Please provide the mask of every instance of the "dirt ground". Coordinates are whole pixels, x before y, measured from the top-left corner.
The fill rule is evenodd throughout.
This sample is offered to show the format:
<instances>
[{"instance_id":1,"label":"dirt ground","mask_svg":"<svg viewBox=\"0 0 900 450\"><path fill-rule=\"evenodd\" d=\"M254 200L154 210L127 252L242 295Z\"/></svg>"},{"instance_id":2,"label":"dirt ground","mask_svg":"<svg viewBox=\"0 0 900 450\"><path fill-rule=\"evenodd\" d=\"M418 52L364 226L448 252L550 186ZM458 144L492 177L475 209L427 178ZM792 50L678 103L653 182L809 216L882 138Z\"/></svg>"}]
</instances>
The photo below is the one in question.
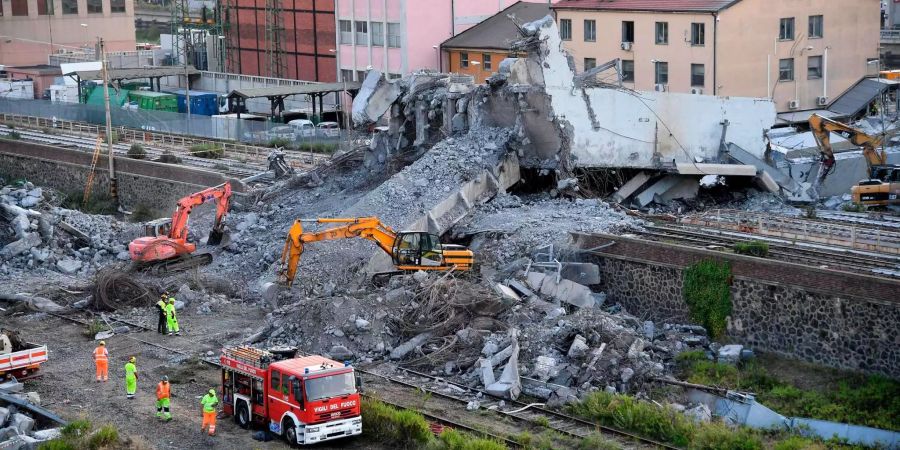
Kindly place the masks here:
<instances>
[{"instance_id":1,"label":"dirt ground","mask_svg":"<svg viewBox=\"0 0 900 450\"><path fill-rule=\"evenodd\" d=\"M110 357L109 382L97 383L91 353L97 342L84 335L85 326L44 314L20 315L3 319L3 326L18 330L23 338L31 342L49 345L51 359L41 367L42 376L26 382L26 390L39 392L44 406L68 419L87 418L96 424L110 423L116 426L120 432L151 448L162 450L213 448L228 449L289 449L283 441L258 442L252 439L252 432L237 427L230 417L220 417L217 422L217 436L211 438L200 433L201 415L199 399L209 388L218 386L220 378L219 369L189 357L138 342L133 338L155 343L196 356L211 350L217 355L222 343L261 323L264 313L256 306L230 305L222 311L208 316L193 315L190 311L183 312L179 320L184 332L182 336L165 336L149 331L136 331L106 339ZM155 386L163 375L170 376L172 384L172 422L163 422L155 417ZM138 378L137 397L132 400L126 399L124 388L124 365L132 354L137 358ZM360 437L309 447L317 449L377 449L382 447ZM156 326L148 322L149 313L141 321L144 326Z\"/></svg>"}]
</instances>

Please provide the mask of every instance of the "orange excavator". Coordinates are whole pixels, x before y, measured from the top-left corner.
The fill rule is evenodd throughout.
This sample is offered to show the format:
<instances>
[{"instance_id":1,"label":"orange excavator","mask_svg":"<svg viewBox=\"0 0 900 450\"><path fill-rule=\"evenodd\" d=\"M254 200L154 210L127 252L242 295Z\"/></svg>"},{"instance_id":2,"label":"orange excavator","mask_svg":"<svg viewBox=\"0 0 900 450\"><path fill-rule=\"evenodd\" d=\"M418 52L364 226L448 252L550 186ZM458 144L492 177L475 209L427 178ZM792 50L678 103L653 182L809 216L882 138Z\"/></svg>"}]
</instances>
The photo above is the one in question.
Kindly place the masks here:
<instances>
[{"instance_id":1,"label":"orange excavator","mask_svg":"<svg viewBox=\"0 0 900 450\"><path fill-rule=\"evenodd\" d=\"M189 216L193 208L210 201L216 201L216 215L214 224L207 240L207 245L220 245L225 237L224 218L228 211L232 192L230 184L227 182L221 185L209 188L180 199L172 218L158 219L147 223L145 232L148 236L136 239L128 245L131 258L138 270L150 269L157 274L187 269L211 263L213 255L206 253L193 255L197 245L188 241L188 224Z\"/></svg>"},{"instance_id":2,"label":"orange excavator","mask_svg":"<svg viewBox=\"0 0 900 450\"><path fill-rule=\"evenodd\" d=\"M851 188L852 198L855 203L863 205L877 207L900 204L900 166L887 163L887 156L883 148L877 149L888 137L884 134L870 135L856 128L812 113L808 121L812 132L816 140L822 155L822 162L813 186L817 188L834 169L836 160L830 141L830 133L837 133L854 145L861 147L868 169L867 177Z\"/></svg>"},{"instance_id":3,"label":"orange excavator","mask_svg":"<svg viewBox=\"0 0 900 450\"><path fill-rule=\"evenodd\" d=\"M427 232L415 231L395 232L375 217L335 218L303 219L296 220L289 230L278 271L278 283L289 286L293 283L305 243L358 237L373 241L392 258L393 263L398 271L440 271L457 270L466 271L472 268L474 257L473 252L462 246L450 244L442 244L438 236ZM325 224L345 224L316 232L304 232L302 222Z\"/></svg>"}]
</instances>

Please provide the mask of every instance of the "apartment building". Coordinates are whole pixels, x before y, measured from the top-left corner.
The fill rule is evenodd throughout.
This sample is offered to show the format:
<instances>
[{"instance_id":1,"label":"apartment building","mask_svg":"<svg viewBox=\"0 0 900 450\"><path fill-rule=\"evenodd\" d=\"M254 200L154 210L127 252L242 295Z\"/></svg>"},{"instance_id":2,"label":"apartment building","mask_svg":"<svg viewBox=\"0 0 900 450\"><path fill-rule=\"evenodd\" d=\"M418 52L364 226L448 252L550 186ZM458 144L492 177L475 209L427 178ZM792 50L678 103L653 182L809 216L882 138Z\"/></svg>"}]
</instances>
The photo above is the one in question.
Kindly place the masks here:
<instances>
[{"instance_id":1,"label":"apartment building","mask_svg":"<svg viewBox=\"0 0 900 450\"><path fill-rule=\"evenodd\" d=\"M443 42L440 46L446 62L445 71L473 76L476 83L482 83L488 77L497 72L502 61L509 57L519 56L510 53L510 44L520 38L517 24L530 22L547 16L550 12L548 4L519 1L451 38Z\"/></svg>"},{"instance_id":2,"label":"apartment building","mask_svg":"<svg viewBox=\"0 0 900 450\"><path fill-rule=\"evenodd\" d=\"M277 10L273 8L273 2L262 0L231 0L227 4L227 17L225 30L228 52L226 58L228 71L241 74L324 82L334 82L337 78L335 59L335 2L331 0L282 0Z\"/></svg>"},{"instance_id":3,"label":"apartment building","mask_svg":"<svg viewBox=\"0 0 900 450\"><path fill-rule=\"evenodd\" d=\"M574 56L579 71L616 58L621 59L622 78L628 87L640 90L661 90L686 93L773 98L779 112L820 108L864 77L875 72L878 55L880 0L858 0L851 2L824 0L558 0L552 6L566 49Z\"/></svg>"},{"instance_id":4,"label":"apartment building","mask_svg":"<svg viewBox=\"0 0 900 450\"><path fill-rule=\"evenodd\" d=\"M515 0L336 0L338 44L336 48L337 62L342 80L362 80L368 67L375 68L395 78L418 69L442 70L446 68L447 63L440 51L440 44L450 38L515 3ZM549 0L532 0L538 3L549 3Z\"/></svg>"},{"instance_id":5,"label":"apartment building","mask_svg":"<svg viewBox=\"0 0 900 450\"><path fill-rule=\"evenodd\" d=\"M93 48L98 37L103 37L108 51L135 51L134 0L0 0L0 64L12 66L29 66L47 63L49 54L86 47Z\"/></svg>"}]
</instances>

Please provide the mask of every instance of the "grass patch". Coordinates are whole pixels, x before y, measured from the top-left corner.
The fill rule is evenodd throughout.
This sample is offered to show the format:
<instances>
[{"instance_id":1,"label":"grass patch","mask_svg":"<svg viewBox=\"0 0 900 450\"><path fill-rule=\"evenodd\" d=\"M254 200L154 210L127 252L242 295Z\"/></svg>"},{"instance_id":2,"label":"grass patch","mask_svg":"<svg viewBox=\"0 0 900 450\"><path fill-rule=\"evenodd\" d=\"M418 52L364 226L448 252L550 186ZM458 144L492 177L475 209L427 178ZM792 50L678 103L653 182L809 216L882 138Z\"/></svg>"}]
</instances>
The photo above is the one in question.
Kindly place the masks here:
<instances>
[{"instance_id":1,"label":"grass patch","mask_svg":"<svg viewBox=\"0 0 900 450\"><path fill-rule=\"evenodd\" d=\"M127 152L127 155L129 158L142 160L146 158L146 152L142 145L138 143L133 143Z\"/></svg>"},{"instance_id":2,"label":"grass patch","mask_svg":"<svg viewBox=\"0 0 900 450\"><path fill-rule=\"evenodd\" d=\"M846 203L841 206L841 210L848 212L866 212L866 207L862 204L855 203L849 202L851 203Z\"/></svg>"},{"instance_id":3,"label":"grass patch","mask_svg":"<svg viewBox=\"0 0 900 450\"><path fill-rule=\"evenodd\" d=\"M293 148L295 144L291 140L284 138L273 138L268 141L267 146L273 148L279 148L277 147L286 148Z\"/></svg>"},{"instance_id":4,"label":"grass patch","mask_svg":"<svg viewBox=\"0 0 900 450\"><path fill-rule=\"evenodd\" d=\"M455 430L444 430L428 447L429 449L442 450L504 450L508 447L500 443L489 439L479 438L474 438Z\"/></svg>"},{"instance_id":5,"label":"grass patch","mask_svg":"<svg viewBox=\"0 0 900 450\"><path fill-rule=\"evenodd\" d=\"M736 429L732 429L720 423L709 423L699 427L690 446L690 450L719 450L723 449L736 450L760 450L764 449L762 440L758 431L753 430L744 427Z\"/></svg>"},{"instance_id":6,"label":"grass patch","mask_svg":"<svg viewBox=\"0 0 900 450\"><path fill-rule=\"evenodd\" d=\"M338 146L336 143L318 142L305 142L300 144L298 150L316 153L327 154L333 154L337 150Z\"/></svg>"},{"instance_id":7,"label":"grass patch","mask_svg":"<svg viewBox=\"0 0 900 450\"><path fill-rule=\"evenodd\" d=\"M91 214L97 214L114 215L117 211L116 201L107 193L103 191L99 192L95 189L89 198L87 203L83 203L84 197L84 190L67 192L61 204L62 208L77 210Z\"/></svg>"},{"instance_id":8,"label":"grass patch","mask_svg":"<svg viewBox=\"0 0 900 450\"><path fill-rule=\"evenodd\" d=\"M210 159L217 159L222 157L226 154L223 145L212 143L206 143L204 144L199 144L191 146L189 150L190 153L195 156Z\"/></svg>"},{"instance_id":9,"label":"grass patch","mask_svg":"<svg viewBox=\"0 0 900 450\"><path fill-rule=\"evenodd\" d=\"M690 419L670 408L660 408L651 403L636 400L629 396L611 394L601 391L587 394L581 401L570 406L570 411L575 414L601 423L637 433L641 435L665 442L669 442L682 447L689 444L694 433L695 425Z\"/></svg>"},{"instance_id":10,"label":"grass patch","mask_svg":"<svg viewBox=\"0 0 900 450\"><path fill-rule=\"evenodd\" d=\"M690 310L691 316L694 321L705 327L713 338L720 338L726 333L726 320L732 309L730 288L731 282L731 269L729 263L710 260L703 260L683 270L683 297Z\"/></svg>"},{"instance_id":11,"label":"grass patch","mask_svg":"<svg viewBox=\"0 0 900 450\"><path fill-rule=\"evenodd\" d=\"M116 428L108 424L95 428L88 419L78 419L70 423L61 430L61 437L41 444L37 449L42 450L67 450L71 449L84 450L116 450L130 448L130 444L123 442Z\"/></svg>"},{"instance_id":12,"label":"grass patch","mask_svg":"<svg viewBox=\"0 0 900 450\"><path fill-rule=\"evenodd\" d=\"M577 447L580 450L621 450L622 448L619 444L607 439L598 433L592 433L580 441Z\"/></svg>"},{"instance_id":13,"label":"grass patch","mask_svg":"<svg viewBox=\"0 0 900 450\"><path fill-rule=\"evenodd\" d=\"M83 331L83 335L91 339L93 339L96 334L104 330L105 326L99 319L94 319L86 325Z\"/></svg>"},{"instance_id":14,"label":"grass patch","mask_svg":"<svg viewBox=\"0 0 900 450\"><path fill-rule=\"evenodd\" d=\"M692 352L686 356L679 355L678 362L682 378L689 382L751 392L755 393L758 401L781 414L788 416L812 418L868 426L900 432L900 423L896 419L900 414L900 382L876 375L869 376L852 374L840 377L834 386L821 386L821 390L803 389L778 379L768 372L764 364L757 361L748 361L736 366L700 359Z\"/></svg>"},{"instance_id":15,"label":"grass patch","mask_svg":"<svg viewBox=\"0 0 900 450\"><path fill-rule=\"evenodd\" d=\"M21 138L21 134L17 131L12 130L5 136L9 139L16 140L20 140Z\"/></svg>"},{"instance_id":16,"label":"grass patch","mask_svg":"<svg viewBox=\"0 0 900 450\"><path fill-rule=\"evenodd\" d=\"M737 242L733 245L734 252L739 254L760 257L767 257L769 250L769 245L767 242L756 240Z\"/></svg>"}]
</instances>

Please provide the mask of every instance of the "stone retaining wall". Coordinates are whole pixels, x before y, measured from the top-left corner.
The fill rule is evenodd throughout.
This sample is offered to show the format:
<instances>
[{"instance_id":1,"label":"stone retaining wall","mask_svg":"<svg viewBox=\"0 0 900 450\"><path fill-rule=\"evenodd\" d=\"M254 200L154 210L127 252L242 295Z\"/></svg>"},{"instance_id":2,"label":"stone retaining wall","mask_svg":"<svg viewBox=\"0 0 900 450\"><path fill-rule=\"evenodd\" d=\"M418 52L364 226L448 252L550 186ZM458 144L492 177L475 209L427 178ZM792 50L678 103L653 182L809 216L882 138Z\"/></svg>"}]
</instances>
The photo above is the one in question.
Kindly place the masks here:
<instances>
[{"instance_id":1,"label":"stone retaining wall","mask_svg":"<svg viewBox=\"0 0 900 450\"><path fill-rule=\"evenodd\" d=\"M731 262L734 276L731 288L733 309L728 321L726 341L744 344L757 349L834 367L881 374L900 379L900 335L896 331L896 324L900 322L900 281L806 267L793 264L620 237L580 235L581 248L590 248L614 240L615 244L587 258L600 265L603 279L601 287L607 293L609 301L621 303L631 314L661 321L689 321L689 310L682 297L682 269L691 262L709 258ZM814 287L835 279L843 285L844 289L819 290ZM770 269L751 272L736 270L764 263ZM678 254L678 262L663 261L668 253ZM868 284L868 295L859 295L860 284ZM798 284L789 284L785 279L798 279ZM779 273L775 281L766 274ZM893 297L880 299L879 292Z\"/></svg>"}]
</instances>

